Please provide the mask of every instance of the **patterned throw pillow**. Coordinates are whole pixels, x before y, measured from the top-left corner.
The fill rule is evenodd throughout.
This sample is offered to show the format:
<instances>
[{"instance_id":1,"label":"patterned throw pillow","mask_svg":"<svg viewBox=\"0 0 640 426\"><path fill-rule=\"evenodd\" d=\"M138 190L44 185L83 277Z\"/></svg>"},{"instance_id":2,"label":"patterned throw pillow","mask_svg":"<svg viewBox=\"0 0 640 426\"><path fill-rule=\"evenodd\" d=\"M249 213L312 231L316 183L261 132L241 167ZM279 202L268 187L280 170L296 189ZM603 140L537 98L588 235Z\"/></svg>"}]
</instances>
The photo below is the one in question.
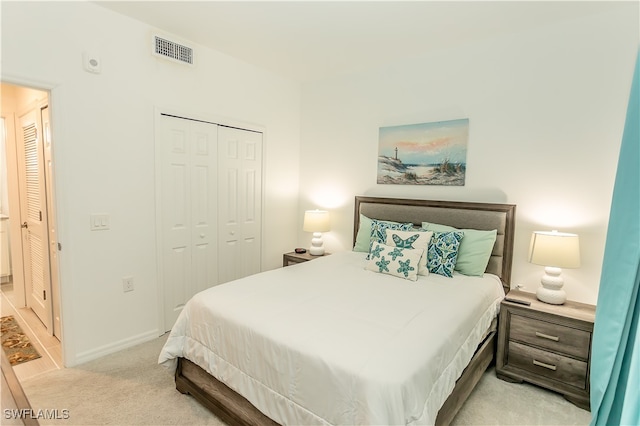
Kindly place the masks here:
<instances>
[{"instance_id":1,"label":"patterned throw pillow","mask_svg":"<svg viewBox=\"0 0 640 426\"><path fill-rule=\"evenodd\" d=\"M371 237L370 239L369 254L375 243L385 243L387 237L386 232L387 229L396 230L401 230L406 231L412 229L413 225L412 223L402 223L372 219L371 222ZM369 259L371 255L367 255L367 259Z\"/></svg>"},{"instance_id":2,"label":"patterned throw pillow","mask_svg":"<svg viewBox=\"0 0 640 426\"><path fill-rule=\"evenodd\" d=\"M428 249L427 258L427 264L430 272L448 277L452 277L457 259L460 243L463 240L464 232L451 231L453 232L434 232Z\"/></svg>"},{"instance_id":3,"label":"patterned throw pillow","mask_svg":"<svg viewBox=\"0 0 640 426\"><path fill-rule=\"evenodd\" d=\"M458 257L456 263L455 270L463 274L473 276L482 276L484 273L491 256L497 235L497 230L459 229L445 225L423 222L421 227L427 230L441 232L456 231L460 231L464 233L464 237L460 245Z\"/></svg>"},{"instance_id":4,"label":"patterned throw pillow","mask_svg":"<svg viewBox=\"0 0 640 426\"><path fill-rule=\"evenodd\" d=\"M417 280L418 264L425 250L419 249L408 249L390 246L375 242L370 253L370 257L366 265L366 269L372 271L391 275L414 281Z\"/></svg>"},{"instance_id":5,"label":"patterned throw pillow","mask_svg":"<svg viewBox=\"0 0 640 426\"><path fill-rule=\"evenodd\" d=\"M429 271L427 267L427 250L433 234L433 232L421 230L402 231L387 229L386 232L387 236L386 241L386 245L413 249L423 249L423 254L419 262L418 275L428 275Z\"/></svg>"}]
</instances>

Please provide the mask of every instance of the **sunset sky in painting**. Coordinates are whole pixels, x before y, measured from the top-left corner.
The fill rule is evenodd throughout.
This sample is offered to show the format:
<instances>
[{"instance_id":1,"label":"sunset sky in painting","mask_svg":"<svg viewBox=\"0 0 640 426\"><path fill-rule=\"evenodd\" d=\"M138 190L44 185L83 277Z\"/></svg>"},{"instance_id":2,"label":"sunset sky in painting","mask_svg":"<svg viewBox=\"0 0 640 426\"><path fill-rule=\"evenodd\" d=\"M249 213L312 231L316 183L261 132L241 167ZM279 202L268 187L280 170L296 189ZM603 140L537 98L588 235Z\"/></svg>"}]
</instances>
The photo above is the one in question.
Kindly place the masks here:
<instances>
[{"instance_id":1,"label":"sunset sky in painting","mask_svg":"<svg viewBox=\"0 0 640 426\"><path fill-rule=\"evenodd\" d=\"M455 120L388 127L381 127L379 131L379 155L383 155L391 158L395 158L395 149L398 148L398 157L404 164L428 164L439 163L448 158L450 162L459 163L466 163L466 157L469 119L459 119Z\"/></svg>"}]
</instances>

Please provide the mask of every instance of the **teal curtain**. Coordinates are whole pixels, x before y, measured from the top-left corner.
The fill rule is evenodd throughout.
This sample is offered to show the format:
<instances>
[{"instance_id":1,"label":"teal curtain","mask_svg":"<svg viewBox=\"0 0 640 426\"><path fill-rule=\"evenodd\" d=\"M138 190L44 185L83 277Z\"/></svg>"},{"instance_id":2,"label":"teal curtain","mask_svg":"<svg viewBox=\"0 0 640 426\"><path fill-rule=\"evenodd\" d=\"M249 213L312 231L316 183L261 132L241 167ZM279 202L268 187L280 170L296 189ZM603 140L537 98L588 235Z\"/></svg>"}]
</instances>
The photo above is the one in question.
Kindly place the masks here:
<instances>
[{"instance_id":1,"label":"teal curtain","mask_svg":"<svg viewBox=\"0 0 640 426\"><path fill-rule=\"evenodd\" d=\"M592 349L591 378L591 397L592 425L640 425L640 330L639 326L640 306L639 292L640 282L640 117L639 81L640 54L639 49L630 95L612 202L596 312Z\"/></svg>"}]
</instances>

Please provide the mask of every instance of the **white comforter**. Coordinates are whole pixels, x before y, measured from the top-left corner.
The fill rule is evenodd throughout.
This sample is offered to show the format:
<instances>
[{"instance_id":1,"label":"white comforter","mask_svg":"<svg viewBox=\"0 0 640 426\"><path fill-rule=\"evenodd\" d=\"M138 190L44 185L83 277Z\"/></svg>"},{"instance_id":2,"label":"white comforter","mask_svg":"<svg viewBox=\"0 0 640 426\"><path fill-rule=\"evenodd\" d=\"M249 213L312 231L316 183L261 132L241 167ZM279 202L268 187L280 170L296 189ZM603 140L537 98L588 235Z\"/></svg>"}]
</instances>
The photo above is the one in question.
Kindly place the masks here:
<instances>
[{"instance_id":1,"label":"white comforter","mask_svg":"<svg viewBox=\"0 0 640 426\"><path fill-rule=\"evenodd\" d=\"M345 252L323 257L310 262L266 272L208 289L194 296L183 309L159 357L160 363L174 371L177 357L186 357L245 397L266 415L281 424L433 424L439 409L448 396L497 312L504 293L499 279L491 274L482 278L459 275L449 278L433 274L414 282L365 270L365 253Z\"/></svg>"}]
</instances>

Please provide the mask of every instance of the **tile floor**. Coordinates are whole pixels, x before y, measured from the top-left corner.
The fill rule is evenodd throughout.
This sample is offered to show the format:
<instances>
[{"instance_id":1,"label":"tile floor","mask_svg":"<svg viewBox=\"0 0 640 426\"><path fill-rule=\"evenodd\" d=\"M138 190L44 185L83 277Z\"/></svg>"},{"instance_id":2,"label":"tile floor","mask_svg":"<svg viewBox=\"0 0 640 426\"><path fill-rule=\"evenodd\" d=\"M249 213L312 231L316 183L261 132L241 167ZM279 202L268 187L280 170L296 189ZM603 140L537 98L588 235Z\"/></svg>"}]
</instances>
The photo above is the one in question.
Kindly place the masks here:
<instances>
[{"instance_id":1,"label":"tile floor","mask_svg":"<svg viewBox=\"0 0 640 426\"><path fill-rule=\"evenodd\" d=\"M16 308L11 300L12 296L12 286L8 283L4 283L0 295L0 312L1 316L13 315L27 336L40 354L41 358L16 365L13 368L17 377L21 382L27 379L49 371L63 368L61 346L60 342L55 336L49 335L40 320L30 308Z\"/></svg>"}]
</instances>

